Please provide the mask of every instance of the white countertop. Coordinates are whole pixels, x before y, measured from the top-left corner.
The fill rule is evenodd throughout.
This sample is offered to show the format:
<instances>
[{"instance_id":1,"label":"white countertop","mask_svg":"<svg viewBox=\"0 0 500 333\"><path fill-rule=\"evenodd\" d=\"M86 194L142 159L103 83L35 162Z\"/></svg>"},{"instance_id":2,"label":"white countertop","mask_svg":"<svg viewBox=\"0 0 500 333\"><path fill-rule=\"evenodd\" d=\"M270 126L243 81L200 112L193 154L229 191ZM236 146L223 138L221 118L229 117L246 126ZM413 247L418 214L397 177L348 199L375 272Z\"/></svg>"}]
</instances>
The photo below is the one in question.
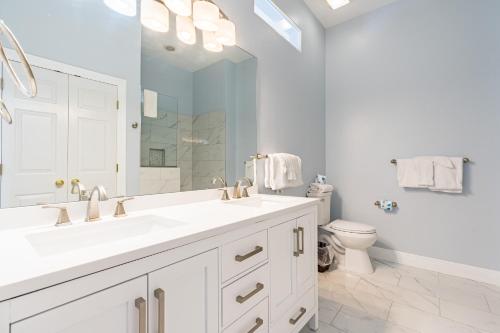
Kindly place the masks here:
<instances>
[{"instance_id":1,"label":"white countertop","mask_svg":"<svg viewBox=\"0 0 500 333\"><path fill-rule=\"evenodd\" d=\"M28 238L39 233L62 230L59 228L92 228L101 223L118 224L121 220L111 217L104 217L102 221L91 223L79 221L70 226L56 228L52 225L36 226L0 231L0 301L60 283L161 252L256 223L265 219L277 216L285 211L291 211L314 205L319 201L311 198L258 195L262 199L272 203L259 207L231 204L217 200L212 200L137 211L129 214L128 218L147 216L155 216L179 222L177 226L142 235L59 253L42 253L34 247Z\"/></svg>"}]
</instances>

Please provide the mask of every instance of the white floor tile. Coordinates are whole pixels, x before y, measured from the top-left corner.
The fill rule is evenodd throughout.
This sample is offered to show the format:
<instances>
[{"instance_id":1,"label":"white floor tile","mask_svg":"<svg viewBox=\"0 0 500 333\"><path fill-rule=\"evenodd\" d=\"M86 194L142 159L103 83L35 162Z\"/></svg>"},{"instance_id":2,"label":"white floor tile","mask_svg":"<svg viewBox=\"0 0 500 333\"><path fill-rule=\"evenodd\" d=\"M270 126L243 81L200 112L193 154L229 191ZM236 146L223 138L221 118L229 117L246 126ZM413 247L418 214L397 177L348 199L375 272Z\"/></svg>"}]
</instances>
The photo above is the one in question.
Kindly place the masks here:
<instances>
[{"instance_id":1,"label":"white floor tile","mask_svg":"<svg viewBox=\"0 0 500 333\"><path fill-rule=\"evenodd\" d=\"M386 321L376 318L356 309L345 306L343 306L341 310L333 322L332 325L347 333L413 333L414 331Z\"/></svg>"},{"instance_id":2,"label":"white floor tile","mask_svg":"<svg viewBox=\"0 0 500 333\"><path fill-rule=\"evenodd\" d=\"M489 294L485 296L485 297L488 303L490 311L495 314L498 315L500 315L500 296L495 295L491 294Z\"/></svg>"},{"instance_id":3,"label":"white floor tile","mask_svg":"<svg viewBox=\"0 0 500 333\"><path fill-rule=\"evenodd\" d=\"M390 301L411 306L429 313L439 315L439 300L437 297L429 296L399 287L381 283L377 283L376 281L368 281L363 279L357 284L356 290L372 294Z\"/></svg>"},{"instance_id":4,"label":"white floor tile","mask_svg":"<svg viewBox=\"0 0 500 333\"><path fill-rule=\"evenodd\" d=\"M489 332L500 332L500 316L487 312L474 309L473 308L460 305L442 300L441 303L441 315L446 318L474 327L480 330L483 330Z\"/></svg>"},{"instance_id":5,"label":"white floor tile","mask_svg":"<svg viewBox=\"0 0 500 333\"><path fill-rule=\"evenodd\" d=\"M393 304L389 316L389 321L396 323L402 326L408 327L422 333L480 333L478 330L463 324L441 317L423 312L414 308L398 304Z\"/></svg>"},{"instance_id":6,"label":"white floor tile","mask_svg":"<svg viewBox=\"0 0 500 333\"><path fill-rule=\"evenodd\" d=\"M425 280L427 279L421 279L417 277L407 276L403 276L400 280L398 286L402 288L410 290L420 294L429 296L438 297L438 292L437 290L439 286L439 281L435 280L436 281Z\"/></svg>"},{"instance_id":7,"label":"white floor tile","mask_svg":"<svg viewBox=\"0 0 500 333\"><path fill-rule=\"evenodd\" d=\"M315 332L315 331L309 329L307 325L299 332L301 333L346 333L334 327L329 325L322 322L320 322L319 326L319 330Z\"/></svg>"}]
</instances>

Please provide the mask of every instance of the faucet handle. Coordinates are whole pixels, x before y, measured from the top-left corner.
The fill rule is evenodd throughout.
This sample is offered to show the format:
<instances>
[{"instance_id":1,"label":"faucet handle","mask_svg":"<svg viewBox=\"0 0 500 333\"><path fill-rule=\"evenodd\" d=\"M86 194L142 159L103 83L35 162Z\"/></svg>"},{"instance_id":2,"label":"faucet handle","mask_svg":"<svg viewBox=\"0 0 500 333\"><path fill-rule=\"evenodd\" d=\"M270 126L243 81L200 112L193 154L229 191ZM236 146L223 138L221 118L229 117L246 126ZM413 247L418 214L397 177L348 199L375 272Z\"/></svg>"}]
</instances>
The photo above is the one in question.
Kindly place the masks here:
<instances>
[{"instance_id":1,"label":"faucet handle","mask_svg":"<svg viewBox=\"0 0 500 333\"><path fill-rule=\"evenodd\" d=\"M114 217L123 217L127 215L124 206L124 202L135 199L133 198L135 197L127 197L129 198L124 198L120 199L117 201L115 210Z\"/></svg>"},{"instance_id":2,"label":"faucet handle","mask_svg":"<svg viewBox=\"0 0 500 333\"><path fill-rule=\"evenodd\" d=\"M66 207L62 206L46 205L41 207L45 209L49 208L58 209L59 209L59 213L55 226L69 225L72 224Z\"/></svg>"},{"instance_id":3,"label":"faucet handle","mask_svg":"<svg viewBox=\"0 0 500 333\"><path fill-rule=\"evenodd\" d=\"M219 188L218 190L223 192L221 199L222 201L226 201L230 200L229 194L228 193L227 188Z\"/></svg>"},{"instance_id":4,"label":"faucet handle","mask_svg":"<svg viewBox=\"0 0 500 333\"><path fill-rule=\"evenodd\" d=\"M250 197L250 196L247 189L248 189L248 186L243 186L242 195L243 198L247 198Z\"/></svg>"}]
</instances>

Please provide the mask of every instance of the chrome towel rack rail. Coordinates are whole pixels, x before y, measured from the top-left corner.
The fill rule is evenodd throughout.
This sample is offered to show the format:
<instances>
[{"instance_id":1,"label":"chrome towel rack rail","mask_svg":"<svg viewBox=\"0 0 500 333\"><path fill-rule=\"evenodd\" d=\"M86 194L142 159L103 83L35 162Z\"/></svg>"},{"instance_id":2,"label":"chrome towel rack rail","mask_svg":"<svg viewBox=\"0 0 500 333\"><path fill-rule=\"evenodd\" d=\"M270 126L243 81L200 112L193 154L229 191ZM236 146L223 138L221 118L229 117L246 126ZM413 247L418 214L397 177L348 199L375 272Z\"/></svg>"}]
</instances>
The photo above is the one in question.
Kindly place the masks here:
<instances>
[{"instance_id":1,"label":"chrome towel rack rail","mask_svg":"<svg viewBox=\"0 0 500 333\"><path fill-rule=\"evenodd\" d=\"M468 163L471 162L470 158L466 157L464 157L463 160L464 163ZM389 162L392 164L396 165L397 163L397 159L393 159Z\"/></svg>"}]
</instances>

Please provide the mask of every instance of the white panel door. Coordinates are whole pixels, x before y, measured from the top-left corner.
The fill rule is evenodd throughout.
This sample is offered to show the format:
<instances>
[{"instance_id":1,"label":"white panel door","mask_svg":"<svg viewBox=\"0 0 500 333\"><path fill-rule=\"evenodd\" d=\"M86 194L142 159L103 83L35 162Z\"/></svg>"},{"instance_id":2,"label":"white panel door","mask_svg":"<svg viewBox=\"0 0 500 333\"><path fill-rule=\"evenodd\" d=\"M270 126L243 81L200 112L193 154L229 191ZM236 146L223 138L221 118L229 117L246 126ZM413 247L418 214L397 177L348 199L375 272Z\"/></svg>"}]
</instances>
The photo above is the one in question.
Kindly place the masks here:
<instances>
[{"instance_id":1,"label":"white panel door","mask_svg":"<svg viewBox=\"0 0 500 333\"><path fill-rule=\"evenodd\" d=\"M134 302L142 297L146 302L142 311L144 318L144 326L147 315L147 278L144 276L61 306L21 321L11 324L10 333L116 333L139 333L139 318L141 312Z\"/></svg>"},{"instance_id":2,"label":"white panel door","mask_svg":"<svg viewBox=\"0 0 500 333\"><path fill-rule=\"evenodd\" d=\"M214 333L218 332L219 317L218 313L219 305L218 259L217 250L211 251L185 260L149 274L149 333L158 333L162 320L164 324L164 332Z\"/></svg>"},{"instance_id":3,"label":"white panel door","mask_svg":"<svg viewBox=\"0 0 500 333\"><path fill-rule=\"evenodd\" d=\"M315 284L316 272L316 264L317 252L315 244L316 243L317 225L313 214L308 214L297 219L298 234L300 247L300 254L297 258L297 289L298 297L300 297Z\"/></svg>"},{"instance_id":4,"label":"white panel door","mask_svg":"<svg viewBox=\"0 0 500 333\"><path fill-rule=\"evenodd\" d=\"M22 95L17 89L10 78L5 78L3 96L13 118L13 124L2 123L2 151L3 173L1 187L2 207L10 207L30 205L41 203L67 202L67 136L68 114L67 110L68 96L68 76L54 71L33 67L34 73L38 83L38 95L34 98L29 98ZM16 68L19 72L23 71L19 63L15 63ZM65 185L56 185L56 180L63 180Z\"/></svg>"},{"instance_id":5,"label":"white panel door","mask_svg":"<svg viewBox=\"0 0 500 333\"><path fill-rule=\"evenodd\" d=\"M293 305L296 295L296 283L297 261L294 253L296 250L296 240L294 232L296 226L297 220L292 220L269 229L269 247L270 269L270 305L271 321L275 321L278 318Z\"/></svg>"},{"instance_id":6,"label":"white panel door","mask_svg":"<svg viewBox=\"0 0 500 333\"><path fill-rule=\"evenodd\" d=\"M116 165L117 161L117 87L115 86L79 77L69 76L69 116L68 159L69 167L68 171L69 181L73 179L79 179L89 190L96 185L104 185L110 197L116 195L117 179ZM70 193L72 188L68 187L68 195L71 200L78 200L78 196Z\"/></svg>"}]
</instances>

